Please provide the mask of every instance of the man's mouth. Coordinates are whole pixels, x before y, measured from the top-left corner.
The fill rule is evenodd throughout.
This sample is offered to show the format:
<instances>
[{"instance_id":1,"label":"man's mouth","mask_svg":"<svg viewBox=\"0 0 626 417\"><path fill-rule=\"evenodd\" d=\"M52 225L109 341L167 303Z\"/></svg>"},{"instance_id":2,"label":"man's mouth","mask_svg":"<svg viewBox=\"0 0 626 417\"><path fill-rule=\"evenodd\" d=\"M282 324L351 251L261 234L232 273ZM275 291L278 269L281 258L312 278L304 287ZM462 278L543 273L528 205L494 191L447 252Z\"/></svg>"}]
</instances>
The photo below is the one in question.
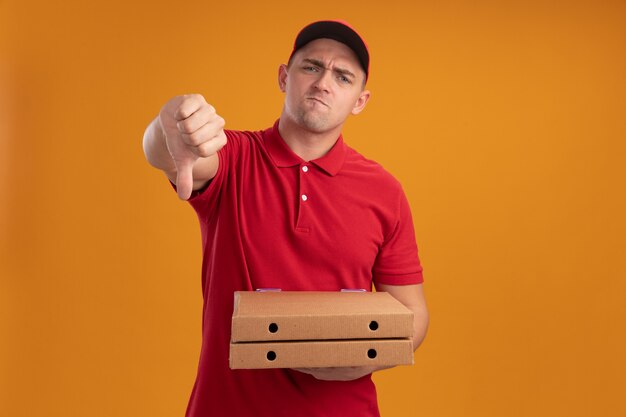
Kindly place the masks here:
<instances>
[{"instance_id":1,"label":"man's mouth","mask_svg":"<svg viewBox=\"0 0 626 417\"><path fill-rule=\"evenodd\" d=\"M328 107L328 104L322 100L316 97L307 97L308 100L316 101L317 102L327 107Z\"/></svg>"}]
</instances>

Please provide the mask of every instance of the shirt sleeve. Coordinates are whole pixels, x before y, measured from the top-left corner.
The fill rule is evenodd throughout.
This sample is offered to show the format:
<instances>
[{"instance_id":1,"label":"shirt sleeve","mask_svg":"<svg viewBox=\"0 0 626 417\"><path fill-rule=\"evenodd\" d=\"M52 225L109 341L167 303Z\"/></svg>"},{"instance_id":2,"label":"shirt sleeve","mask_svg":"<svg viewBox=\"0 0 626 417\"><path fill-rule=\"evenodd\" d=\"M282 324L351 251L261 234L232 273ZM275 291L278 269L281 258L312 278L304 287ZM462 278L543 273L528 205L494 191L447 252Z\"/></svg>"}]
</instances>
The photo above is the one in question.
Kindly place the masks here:
<instances>
[{"instance_id":1,"label":"shirt sleeve","mask_svg":"<svg viewBox=\"0 0 626 417\"><path fill-rule=\"evenodd\" d=\"M374 264L373 271L373 279L375 284L378 283L390 285L402 285L419 284L423 282L422 266L419 259L417 246L415 238L414 227L409 204L403 191L400 187L397 219L391 232L386 238L380 249Z\"/></svg>"}]
</instances>

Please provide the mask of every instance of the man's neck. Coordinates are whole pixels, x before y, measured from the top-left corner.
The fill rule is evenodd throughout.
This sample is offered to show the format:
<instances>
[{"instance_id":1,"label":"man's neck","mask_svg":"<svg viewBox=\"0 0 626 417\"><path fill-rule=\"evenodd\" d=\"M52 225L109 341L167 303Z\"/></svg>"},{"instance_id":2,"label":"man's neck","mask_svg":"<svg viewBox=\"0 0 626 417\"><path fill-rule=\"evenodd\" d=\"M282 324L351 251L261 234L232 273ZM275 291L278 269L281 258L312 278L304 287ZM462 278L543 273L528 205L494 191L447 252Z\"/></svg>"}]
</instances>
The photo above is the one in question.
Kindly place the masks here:
<instances>
[{"instance_id":1,"label":"man's neck","mask_svg":"<svg viewBox=\"0 0 626 417\"><path fill-rule=\"evenodd\" d=\"M341 131L342 125L323 133L314 132L304 129L295 123L283 113L280 118L278 129L281 136L292 151L301 158L306 161L317 159L325 155L335 144L340 135Z\"/></svg>"}]
</instances>

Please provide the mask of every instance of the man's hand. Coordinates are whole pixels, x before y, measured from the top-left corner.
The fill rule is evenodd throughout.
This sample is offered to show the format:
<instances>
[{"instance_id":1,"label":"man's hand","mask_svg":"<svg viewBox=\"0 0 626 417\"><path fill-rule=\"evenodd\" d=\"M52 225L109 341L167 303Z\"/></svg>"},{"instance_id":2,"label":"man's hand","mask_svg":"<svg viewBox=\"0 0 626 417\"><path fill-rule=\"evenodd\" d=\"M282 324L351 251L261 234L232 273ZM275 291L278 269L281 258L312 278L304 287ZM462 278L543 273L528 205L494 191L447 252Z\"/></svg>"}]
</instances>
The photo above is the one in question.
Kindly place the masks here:
<instances>
[{"instance_id":1,"label":"man's hand","mask_svg":"<svg viewBox=\"0 0 626 417\"><path fill-rule=\"evenodd\" d=\"M355 367L340 367L318 368L295 368L294 370L311 375L317 379L331 381L331 380L340 381L345 381L354 380L379 370L390 368L389 366L357 366Z\"/></svg>"},{"instance_id":2,"label":"man's hand","mask_svg":"<svg viewBox=\"0 0 626 417\"><path fill-rule=\"evenodd\" d=\"M217 115L215 109L205 101L204 97L198 94L193 94L174 97L165 104L159 113L159 123L165 135L167 148L175 165L177 178L176 183L179 198L186 200L191 194L193 187L193 171L194 163L200 158L205 158L214 155L225 145L227 140L223 128L225 124L224 119Z\"/></svg>"},{"instance_id":3,"label":"man's hand","mask_svg":"<svg viewBox=\"0 0 626 417\"><path fill-rule=\"evenodd\" d=\"M425 301L424 293L422 284L410 285L396 285L376 284L377 291L383 291L387 292L408 308L414 312L414 323L413 348L415 351L424 339L428 328L429 316ZM392 366L361 366L357 367L308 368L297 368L294 370L309 374L320 380L333 380L346 381L356 379L379 370L392 368Z\"/></svg>"}]
</instances>

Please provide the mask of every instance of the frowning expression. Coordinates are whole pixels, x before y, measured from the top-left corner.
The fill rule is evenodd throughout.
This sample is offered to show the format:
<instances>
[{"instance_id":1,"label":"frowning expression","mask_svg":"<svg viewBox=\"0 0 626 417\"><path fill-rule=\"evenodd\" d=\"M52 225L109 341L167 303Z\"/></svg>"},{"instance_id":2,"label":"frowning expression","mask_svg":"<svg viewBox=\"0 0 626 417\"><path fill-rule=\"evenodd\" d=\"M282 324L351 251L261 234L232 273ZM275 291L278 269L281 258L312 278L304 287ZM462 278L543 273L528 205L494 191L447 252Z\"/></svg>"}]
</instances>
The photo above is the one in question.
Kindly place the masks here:
<instances>
[{"instance_id":1,"label":"frowning expression","mask_svg":"<svg viewBox=\"0 0 626 417\"><path fill-rule=\"evenodd\" d=\"M365 74L354 52L345 44L329 39L317 39L307 44L296 52L288 65L282 65L279 69L279 84L282 91L286 93L284 111L286 115L303 127L311 131L320 133L341 127L349 115L360 113L365 106L370 94L364 87Z\"/></svg>"}]
</instances>

